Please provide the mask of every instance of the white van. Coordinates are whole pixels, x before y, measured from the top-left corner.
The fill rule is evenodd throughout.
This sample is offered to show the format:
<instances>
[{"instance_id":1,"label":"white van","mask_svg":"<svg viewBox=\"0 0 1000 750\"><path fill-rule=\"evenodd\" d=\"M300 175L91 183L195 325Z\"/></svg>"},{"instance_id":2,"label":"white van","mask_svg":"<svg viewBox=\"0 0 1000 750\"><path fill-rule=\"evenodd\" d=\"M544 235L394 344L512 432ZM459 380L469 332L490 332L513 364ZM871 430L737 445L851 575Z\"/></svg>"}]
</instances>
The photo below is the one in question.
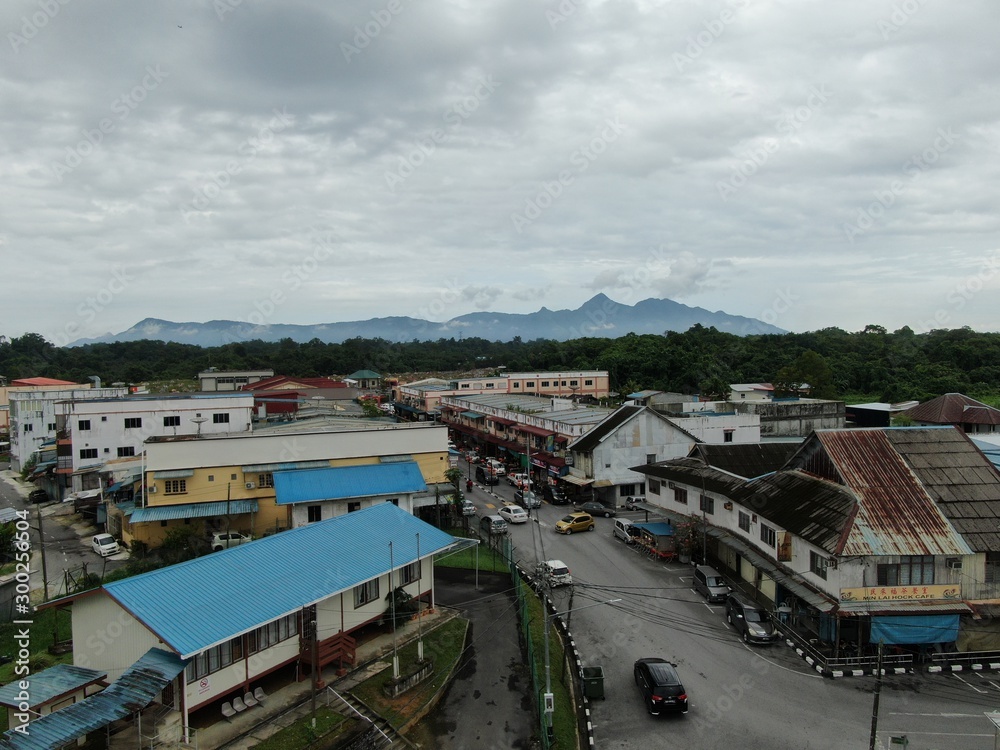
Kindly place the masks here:
<instances>
[{"instance_id":1,"label":"white van","mask_svg":"<svg viewBox=\"0 0 1000 750\"><path fill-rule=\"evenodd\" d=\"M621 540L628 544L632 544L639 534L639 530L634 527L634 523L628 519L616 518L613 529L613 537Z\"/></svg>"},{"instance_id":2,"label":"white van","mask_svg":"<svg viewBox=\"0 0 1000 750\"><path fill-rule=\"evenodd\" d=\"M693 586L696 591L704 595L707 601L711 603L718 603L725 602L731 590L722 577L715 569L707 565L698 565L695 569L693 580Z\"/></svg>"}]
</instances>

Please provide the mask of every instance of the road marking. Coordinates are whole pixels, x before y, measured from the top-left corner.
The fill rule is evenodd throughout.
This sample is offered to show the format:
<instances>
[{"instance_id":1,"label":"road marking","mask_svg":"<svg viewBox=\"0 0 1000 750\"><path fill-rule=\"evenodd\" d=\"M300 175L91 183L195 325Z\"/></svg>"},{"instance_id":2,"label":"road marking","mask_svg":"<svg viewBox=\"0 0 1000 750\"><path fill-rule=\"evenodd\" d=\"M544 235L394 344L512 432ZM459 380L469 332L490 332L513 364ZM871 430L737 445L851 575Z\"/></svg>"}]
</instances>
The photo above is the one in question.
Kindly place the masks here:
<instances>
[{"instance_id":1,"label":"road marking","mask_svg":"<svg viewBox=\"0 0 1000 750\"><path fill-rule=\"evenodd\" d=\"M935 717L940 718L982 718L983 714L981 713L974 714L952 713L922 713L892 712L888 712L888 715L905 716Z\"/></svg>"},{"instance_id":2,"label":"road marking","mask_svg":"<svg viewBox=\"0 0 1000 750\"><path fill-rule=\"evenodd\" d=\"M825 679L822 675L812 672L800 671L780 664L763 656L756 650L752 648L747 644L741 642L741 645L749 652L772 666L794 674L822 680Z\"/></svg>"},{"instance_id":3,"label":"road marking","mask_svg":"<svg viewBox=\"0 0 1000 750\"><path fill-rule=\"evenodd\" d=\"M990 691L983 689L981 689L973 685L959 675L953 673L952 677L953 676L961 681L979 693L982 694L988 693Z\"/></svg>"}]
</instances>

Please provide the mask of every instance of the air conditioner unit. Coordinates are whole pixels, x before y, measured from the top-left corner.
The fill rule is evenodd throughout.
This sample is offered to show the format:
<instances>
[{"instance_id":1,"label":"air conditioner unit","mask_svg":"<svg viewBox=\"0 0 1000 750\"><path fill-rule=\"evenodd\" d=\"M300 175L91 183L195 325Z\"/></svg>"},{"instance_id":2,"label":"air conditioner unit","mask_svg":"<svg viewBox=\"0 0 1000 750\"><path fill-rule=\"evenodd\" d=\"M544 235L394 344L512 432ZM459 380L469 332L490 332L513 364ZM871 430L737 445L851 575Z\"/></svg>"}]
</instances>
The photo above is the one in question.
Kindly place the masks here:
<instances>
[{"instance_id":1,"label":"air conditioner unit","mask_svg":"<svg viewBox=\"0 0 1000 750\"><path fill-rule=\"evenodd\" d=\"M153 485L149 486L148 491L149 493L154 494L157 492L157 487L156 485Z\"/></svg>"},{"instance_id":2,"label":"air conditioner unit","mask_svg":"<svg viewBox=\"0 0 1000 750\"><path fill-rule=\"evenodd\" d=\"M730 501L726 501L728 502L724 502L723 506L725 510L730 511L733 509L733 503Z\"/></svg>"},{"instance_id":3,"label":"air conditioner unit","mask_svg":"<svg viewBox=\"0 0 1000 750\"><path fill-rule=\"evenodd\" d=\"M255 489L256 486L254 482L246 482L245 487L249 490Z\"/></svg>"},{"instance_id":4,"label":"air conditioner unit","mask_svg":"<svg viewBox=\"0 0 1000 750\"><path fill-rule=\"evenodd\" d=\"M833 557L825 559L825 568L837 569L837 559Z\"/></svg>"},{"instance_id":5,"label":"air conditioner unit","mask_svg":"<svg viewBox=\"0 0 1000 750\"><path fill-rule=\"evenodd\" d=\"M677 485L673 482L672 481L667 483L668 488L672 490L677 488Z\"/></svg>"},{"instance_id":6,"label":"air conditioner unit","mask_svg":"<svg viewBox=\"0 0 1000 750\"><path fill-rule=\"evenodd\" d=\"M962 560L959 558L946 558L946 564L949 569L958 570L962 570Z\"/></svg>"}]
</instances>

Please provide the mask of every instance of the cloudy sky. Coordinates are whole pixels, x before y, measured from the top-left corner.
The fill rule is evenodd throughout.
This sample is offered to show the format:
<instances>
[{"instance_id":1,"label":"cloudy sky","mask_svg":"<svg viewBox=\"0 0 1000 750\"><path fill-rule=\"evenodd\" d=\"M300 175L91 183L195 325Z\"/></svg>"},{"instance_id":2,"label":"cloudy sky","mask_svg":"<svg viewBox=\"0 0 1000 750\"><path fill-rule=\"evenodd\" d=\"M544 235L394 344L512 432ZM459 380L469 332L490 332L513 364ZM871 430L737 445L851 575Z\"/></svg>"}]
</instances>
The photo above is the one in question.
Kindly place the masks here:
<instances>
[{"instance_id":1,"label":"cloudy sky","mask_svg":"<svg viewBox=\"0 0 1000 750\"><path fill-rule=\"evenodd\" d=\"M402 315L442 320L473 311L523 312L577 307L599 291L626 304L653 296L750 317L800 332L829 326L1000 329L1000 92L997 0L727 0L519 0L171 1L4 0L0 60L0 241L6 280L0 300L0 334L38 332L55 343L124 330L147 316L177 321L233 320L306 324Z\"/></svg>"}]
</instances>

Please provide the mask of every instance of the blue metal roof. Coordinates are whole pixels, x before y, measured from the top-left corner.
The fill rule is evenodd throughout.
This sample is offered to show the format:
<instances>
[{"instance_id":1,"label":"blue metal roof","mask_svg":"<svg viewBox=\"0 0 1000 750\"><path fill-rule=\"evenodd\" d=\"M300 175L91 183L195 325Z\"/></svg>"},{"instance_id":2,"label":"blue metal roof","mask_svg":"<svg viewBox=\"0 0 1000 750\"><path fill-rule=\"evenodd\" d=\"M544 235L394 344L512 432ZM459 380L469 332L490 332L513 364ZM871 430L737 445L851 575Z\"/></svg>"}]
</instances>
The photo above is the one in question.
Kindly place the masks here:
<instances>
[{"instance_id":1,"label":"blue metal roof","mask_svg":"<svg viewBox=\"0 0 1000 750\"><path fill-rule=\"evenodd\" d=\"M105 585L102 590L185 658L224 641L379 576L390 570L389 542L393 543L393 564L397 568L417 560L417 534L421 558L429 557L457 542L452 536L422 521L388 501L372 507L294 529L185 562Z\"/></svg>"},{"instance_id":2,"label":"blue metal roof","mask_svg":"<svg viewBox=\"0 0 1000 750\"><path fill-rule=\"evenodd\" d=\"M185 668L187 662L176 655L153 647L107 689L88 698L30 722L27 735L12 729L0 736L0 750L53 750L89 733L127 716L149 704L177 674Z\"/></svg>"},{"instance_id":3,"label":"blue metal roof","mask_svg":"<svg viewBox=\"0 0 1000 750\"><path fill-rule=\"evenodd\" d=\"M275 473L273 477L277 505L284 505L305 502L421 492L427 489L418 465L412 461Z\"/></svg>"},{"instance_id":4,"label":"blue metal roof","mask_svg":"<svg viewBox=\"0 0 1000 750\"><path fill-rule=\"evenodd\" d=\"M480 419L484 418L484 415L480 413L472 411L465 411L461 412L461 416L471 419Z\"/></svg>"},{"instance_id":5,"label":"blue metal roof","mask_svg":"<svg viewBox=\"0 0 1000 750\"><path fill-rule=\"evenodd\" d=\"M633 528L643 529L655 536L671 536L675 534L675 529L671 524L662 522L654 522L652 523L637 523L633 524Z\"/></svg>"},{"instance_id":6,"label":"blue metal roof","mask_svg":"<svg viewBox=\"0 0 1000 750\"><path fill-rule=\"evenodd\" d=\"M248 499L219 501L139 508L134 509L131 514L131 522L139 523L188 518L216 517L254 513L258 511L258 504L256 500Z\"/></svg>"},{"instance_id":7,"label":"blue metal roof","mask_svg":"<svg viewBox=\"0 0 1000 750\"><path fill-rule=\"evenodd\" d=\"M30 688L29 707L33 708L80 689L107 676L107 672L69 664L57 664L49 668L30 675ZM18 697L20 690L17 680L0 687L0 704L15 707L21 702Z\"/></svg>"}]
</instances>

